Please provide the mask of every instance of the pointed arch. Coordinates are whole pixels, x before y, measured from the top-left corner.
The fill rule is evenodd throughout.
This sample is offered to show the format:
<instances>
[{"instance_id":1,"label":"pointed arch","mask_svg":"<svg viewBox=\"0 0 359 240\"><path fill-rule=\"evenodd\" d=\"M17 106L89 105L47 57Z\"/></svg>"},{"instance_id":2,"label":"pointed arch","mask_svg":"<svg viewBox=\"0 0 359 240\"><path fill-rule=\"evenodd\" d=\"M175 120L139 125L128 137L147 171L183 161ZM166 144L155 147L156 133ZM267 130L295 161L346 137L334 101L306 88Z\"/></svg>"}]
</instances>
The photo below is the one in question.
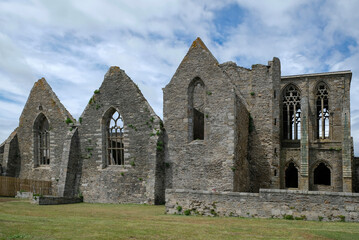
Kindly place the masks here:
<instances>
[{"instance_id":1,"label":"pointed arch","mask_svg":"<svg viewBox=\"0 0 359 240\"><path fill-rule=\"evenodd\" d=\"M50 163L50 126L48 118L46 117L44 113L40 113L36 118L33 125L34 147L34 163L35 167L39 166L40 165L49 165Z\"/></svg>"},{"instance_id":2,"label":"pointed arch","mask_svg":"<svg viewBox=\"0 0 359 240\"><path fill-rule=\"evenodd\" d=\"M124 150L124 122L122 117L119 111L115 107L110 107L103 116L102 121L103 133L104 159L104 166L113 165L125 165Z\"/></svg>"},{"instance_id":3,"label":"pointed arch","mask_svg":"<svg viewBox=\"0 0 359 240\"><path fill-rule=\"evenodd\" d=\"M293 84L288 84L282 91L282 120L283 118L282 125L283 139L292 140L299 140L301 137L301 129L300 131L301 123L301 95L298 87Z\"/></svg>"},{"instance_id":4,"label":"pointed arch","mask_svg":"<svg viewBox=\"0 0 359 240\"><path fill-rule=\"evenodd\" d=\"M298 188L298 168L294 162L292 161L290 161L287 165L287 166L285 170L285 187L288 188Z\"/></svg>"},{"instance_id":5,"label":"pointed arch","mask_svg":"<svg viewBox=\"0 0 359 240\"><path fill-rule=\"evenodd\" d=\"M316 164L313 172L314 178L314 184L319 185L326 185L330 186L331 184L331 168L329 164L324 161L322 161Z\"/></svg>"},{"instance_id":6,"label":"pointed arch","mask_svg":"<svg viewBox=\"0 0 359 240\"><path fill-rule=\"evenodd\" d=\"M188 106L189 122L188 120L189 126L189 141L198 140L204 140L204 118L205 96L205 86L203 81L199 77L195 77L190 83L188 89L188 100L189 98Z\"/></svg>"},{"instance_id":7,"label":"pointed arch","mask_svg":"<svg viewBox=\"0 0 359 240\"><path fill-rule=\"evenodd\" d=\"M330 117L329 106L329 89L326 83L324 82L319 82L316 87L316 134L318 139L325 139L329 138L330 128L329 122L330 120L329 115Z\"/></svg>"}]
</instances>

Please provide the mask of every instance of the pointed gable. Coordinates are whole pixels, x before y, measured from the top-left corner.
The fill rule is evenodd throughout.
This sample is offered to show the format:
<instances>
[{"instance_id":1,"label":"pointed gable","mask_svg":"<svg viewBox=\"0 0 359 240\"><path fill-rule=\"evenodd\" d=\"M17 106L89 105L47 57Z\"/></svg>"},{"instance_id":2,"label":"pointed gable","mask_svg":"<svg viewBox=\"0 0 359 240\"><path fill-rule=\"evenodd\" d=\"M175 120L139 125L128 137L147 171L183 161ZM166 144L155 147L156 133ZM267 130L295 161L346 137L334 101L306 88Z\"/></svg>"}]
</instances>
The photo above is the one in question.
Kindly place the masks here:
<instances>
[{"instance_id":1,"label":"pointed gable","mask_svg":"<svg viewBox=\"0 0 359 240\"><path fill-rule=\"evenodd\" d=\"M44 111L44 108L48 109L52 111L56 111L61 117L61 119L65 121L69 117L73 123L75 120L60 101L57 96L53 91L51 87L47 82L45 78L41 78L36 82L30 92L29 96L22 112L20 116L20 126L26 114L26 118L28 118L27 114L29 114L24 112L30 111L31 112Z\"/></svg>"},{"instance_id":2,"label":"pointed gable","mask_svg":"<svg viewBox=\"0 0 359 240\"><path fill-rule=\"evenodd\" d=\"M218 67L219 64L217 60L212 54L207 47L199 37L195 40L194 40L186 55L185 56L178 67L173 77L168 85L172 84L172 82L177 80L176 79L177 75L181 72L191 70L189 71L194 70L193 74L197 72L199 75L199 70L203 69L201 70L207 71L203 68L206 68L216 66Z\"/></svg>"}]
</instances>

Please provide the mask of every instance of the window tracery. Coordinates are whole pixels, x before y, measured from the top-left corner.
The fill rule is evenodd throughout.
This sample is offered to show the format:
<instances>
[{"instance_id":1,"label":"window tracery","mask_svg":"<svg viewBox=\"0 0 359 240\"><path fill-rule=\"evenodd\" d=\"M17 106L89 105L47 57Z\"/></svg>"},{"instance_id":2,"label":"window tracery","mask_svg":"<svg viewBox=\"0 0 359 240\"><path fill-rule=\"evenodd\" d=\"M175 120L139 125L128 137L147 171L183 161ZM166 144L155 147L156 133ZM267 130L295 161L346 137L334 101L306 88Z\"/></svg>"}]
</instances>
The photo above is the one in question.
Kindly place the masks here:
<instances>
[{"instance_id":1,"label":"window tracery","mask_svg":"<svg viewBox=\"0 0 359 240\"><path fill-rule=\"evenodd\" d=\"M328 95L329 97L328 89L325 83L321 83L317 85L316 100L316 105L317 111L316 109L317 123L317 138L320 139L324 139L329 138L329 114L330 114L329 110L329 106Z\"/></svg>"},{"instance_id":2,"label":"window tracery","mask_svg":"<svg viewBox=\"0 0 359 240\"><path fill-rule=\"evenodd\" d=\"M124 142L123 144L124 136L123 129L124 127L123 120L120 114L116 111L115 111L108 123L107 132L107 164L110 165L124 165Z\"/></svg>"},{"instance_id":3,"label":"window tracery","mask_svg":"<svg viewBox=\"0 0 359 240\"><path fill-rule=\"evenodd\" d=\"M284 139L293 140L297 140L301 138L301 133L300 129L301 123L301 108L300 101L301 99L300 94L298 90L295 86L291 85L290 85L284 90L283 95L283 103L282 101L283 109L283 137Z\"/></svg>"}]
</instances>

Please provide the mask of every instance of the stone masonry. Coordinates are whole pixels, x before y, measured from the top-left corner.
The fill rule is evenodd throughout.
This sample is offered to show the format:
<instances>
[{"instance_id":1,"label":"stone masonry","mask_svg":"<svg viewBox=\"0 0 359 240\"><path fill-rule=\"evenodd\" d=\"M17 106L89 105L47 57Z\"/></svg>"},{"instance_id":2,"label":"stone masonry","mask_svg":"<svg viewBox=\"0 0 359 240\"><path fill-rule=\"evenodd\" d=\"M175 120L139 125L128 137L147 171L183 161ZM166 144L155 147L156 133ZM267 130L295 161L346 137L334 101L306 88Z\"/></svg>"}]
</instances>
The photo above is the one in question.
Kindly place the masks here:
<instances>
[{"instance_id":1,"label":"stone masonry","mask_svg":"<svg viewBox=\"0 0 359 240\"><path fill-rule=\"evenodd\" d=\"M111 67L105 75L103 83L94 93L80 118L76 121L60 102L44 78L35 83L20 118L19 126L0 147L0 160L2 175L39 180L52 181L53 195L70 199L82 195L85 202L163 204L166 190L167 211L173 214L176 210L176 202L181 202L183 208L192 209L195 201L204 209L214 198L223 214L251 215L280 217L291 213L296 216L301 212L308 211L306 219L314 219L320 216L314 212L328 200L338 216L342 216L351 221L356 221L357 196L350 193L359 191L359 160L354 158L353 143L350 131L350 85L352 73L348 71L287 76L281 76L281 64L279 59L274 57L267 65L255 64L249 69L238 66L232 62L219 63L199 37L192 44L169 83L163 89L163 122L155 113L144 97L136 84L118 67ZM353 201L354 210L338 207L339 202ZM329 220L330 214L326 204L322 209L325 213L324 220ZM280 196L300 202L294 206ZM278 211L274 213L268 210L273 205ZM310 210L304 210L301 206L310 205ZM242 209L241 201L247 202Z\"/></svg>"}]
</instances>

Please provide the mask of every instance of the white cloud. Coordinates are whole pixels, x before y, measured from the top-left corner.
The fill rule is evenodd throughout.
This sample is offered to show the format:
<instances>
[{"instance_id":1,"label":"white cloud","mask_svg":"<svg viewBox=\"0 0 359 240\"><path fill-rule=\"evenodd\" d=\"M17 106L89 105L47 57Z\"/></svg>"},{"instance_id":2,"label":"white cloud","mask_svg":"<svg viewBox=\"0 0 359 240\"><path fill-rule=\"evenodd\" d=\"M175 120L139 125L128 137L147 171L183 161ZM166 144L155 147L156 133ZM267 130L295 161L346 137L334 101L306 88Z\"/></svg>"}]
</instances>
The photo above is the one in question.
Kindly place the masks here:
<instances>
[{"instance_id":1,"label":"white cloud","mask_svg":"<svg viewBox=\"0 0 359 240\"><path fill-rule=\"evenodd\" d=\"M219 61L223 62L232 60L246 67L259 63L265 64L275 56L281 59L283 75L349 69L353 70L352 92L359 90L359 68L357 64L359 60L358 46L353 44L346 53L340 47L345 39L358 43L359 39L359 28L357 28L359 4L356 0L338 1L331 0L314 2L307 0L290 1L284 0L273 1L261 0L192 1L188 0L179 1L145 0L135 1L52 1L40 0L24 1L0 1L0 90L10 96L11 107L7 102L0 102L5 108L12 107L11 112L4 110L0 118L8 124L1 127L0 139L5 139L17 124L17 120L12 124L7 123L19 117L33 83L40 77L45 77L68 110L78 119L94 90L99 87L109 66L116 65L123 69L137 83L157 114L162 115L162 88L168 83L192 42L199 35ZM242 22L235 22L219 34L217 30L221 23L217 16L218 11L230 4L239 4L245 17ZM352 111L352 126L356 126L359 119L359 112ZM359 100L354 93L351 100L353 110L357 109ZM357 129L351 129L356 142L359 142L359 133ZM220 35L224 35L222 43L214 40Z\"/></svg>"}]
</instances>

